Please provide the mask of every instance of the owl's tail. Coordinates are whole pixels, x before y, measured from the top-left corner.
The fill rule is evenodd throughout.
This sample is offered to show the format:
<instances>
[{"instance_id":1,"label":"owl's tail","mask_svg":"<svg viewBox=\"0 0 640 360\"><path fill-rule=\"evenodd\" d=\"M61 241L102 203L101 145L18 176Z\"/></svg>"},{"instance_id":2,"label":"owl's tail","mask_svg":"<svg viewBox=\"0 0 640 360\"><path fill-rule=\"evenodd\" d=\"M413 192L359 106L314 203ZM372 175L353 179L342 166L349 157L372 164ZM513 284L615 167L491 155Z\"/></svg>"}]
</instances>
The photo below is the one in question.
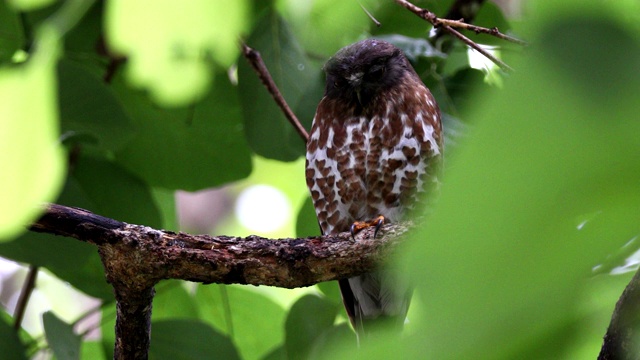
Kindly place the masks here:
<instances>
[{"instance_id":1,"label":"owl's tail","mask_svg":"<svg viewBox=\"0 0 640 360\"><path fill-rule=\"evenodd\" d=\"M393 270L382 270L339 281L343 302L352 325L356 332L359 344L365 343L379 334L394 333L399 334L403 329L412 294L412 287L407 284L406 280Z\"/></svg>"}]
</instances>

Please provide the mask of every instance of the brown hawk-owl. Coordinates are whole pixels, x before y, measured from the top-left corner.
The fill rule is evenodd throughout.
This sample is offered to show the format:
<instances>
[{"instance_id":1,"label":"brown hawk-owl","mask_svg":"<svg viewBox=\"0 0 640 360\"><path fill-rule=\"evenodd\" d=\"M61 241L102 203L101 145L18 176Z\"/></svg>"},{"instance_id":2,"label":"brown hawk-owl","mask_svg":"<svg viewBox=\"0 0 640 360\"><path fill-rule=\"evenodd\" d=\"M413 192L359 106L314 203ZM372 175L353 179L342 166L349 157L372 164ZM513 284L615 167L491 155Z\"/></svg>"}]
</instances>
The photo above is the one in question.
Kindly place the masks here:
<instances>
[{"instance_id":1,"label":"brown hawk-owl","mask_svg":"<svg viewBox=\"0 0 640 360\"><path fill-rule=\"evenodd\" d=\"M437 180L443 149L443 137L439 109L432 95L422 82L401 50L386 41L370 39L347 46L336 53L325 65L326 81L325 93L317 108L307 146L306 161L306 179L321 229L324 234L334 234L350 230L352 223L372 220L381 214L388 222L400 221L420 198L419 193L428 190ZM401 329L409 306L411 291L392 270L387 269L339 281L344 304L352 324L360 339L377 323L392 323Z\"/></svg>"}]
</instances>

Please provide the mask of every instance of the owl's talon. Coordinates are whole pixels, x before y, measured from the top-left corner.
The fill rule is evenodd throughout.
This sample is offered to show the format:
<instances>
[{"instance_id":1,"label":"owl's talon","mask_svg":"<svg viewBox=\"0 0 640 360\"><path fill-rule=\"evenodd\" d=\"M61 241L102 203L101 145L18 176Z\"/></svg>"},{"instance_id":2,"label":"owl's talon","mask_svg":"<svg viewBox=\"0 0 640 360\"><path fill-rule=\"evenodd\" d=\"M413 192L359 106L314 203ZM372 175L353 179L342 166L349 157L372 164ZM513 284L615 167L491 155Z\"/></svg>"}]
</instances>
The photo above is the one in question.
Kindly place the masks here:
<instances>
[{"instance_id":1,"label":"owl's talon","mask_svg":"<svg viewBox=\"0 0 640 360\"><path fill-rule=\"evenodd\" d=\"M366 228L371 227L375 227L373 239L375 239L379 231L383 224L384 224L385 220L384 216L381 215L373 220L369 221L356 221L351 225L350 230L351 236L353 241L355 241L355 235L359 232Z\"/></svg>"},{"instance_id":2,"label":"owl's talon","mask_svg":"<svg viewBox=\"0 0 640 360\"><path fill-rule=\"evenodd\" d=\"M357 230L357 225L360 223L358 222L354 222L350 227L351 240L354 242L355 242L355 236L358 231L360 231L361 230Z\"/></svg>"},{"instance_id":3,"label":"owl's talon","mask_svg":"<svg viewBox=\"0 0 640 360\"><path fill-rule=\"evenodd\" d=\"M375 222L374 239L376 238L378 233L385 221L385 220L384 216L380 215L374 220L373 221Z\"/></svg>"}]
</instances>

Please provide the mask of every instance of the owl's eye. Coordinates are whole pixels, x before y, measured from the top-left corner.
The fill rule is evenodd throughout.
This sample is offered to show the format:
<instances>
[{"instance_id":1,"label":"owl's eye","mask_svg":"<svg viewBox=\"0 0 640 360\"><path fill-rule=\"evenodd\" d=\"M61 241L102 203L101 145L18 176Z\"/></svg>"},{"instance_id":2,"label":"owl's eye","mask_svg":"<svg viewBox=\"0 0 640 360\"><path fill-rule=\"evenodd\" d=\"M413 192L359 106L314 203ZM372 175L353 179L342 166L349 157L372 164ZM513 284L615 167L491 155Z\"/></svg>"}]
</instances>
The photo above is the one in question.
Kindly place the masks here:
<instances>
[{"instance_id":1,"label":"owl's eye","mask_svg":"<svg viewBox=\"0 0 640 360\"><path fill-rule=\"evenodd\" d=\"M386 72L386 68L384 64L378 64L380 65L375 65L371 67L367 73L367 75L370 79L375 80L381 79L385 73Z\"/></svg>"},{"instance_id":2,"label":"owl's eye","mask_svg":"<svg viewBox=\"0 0 640 360\"><path fill-rule=\"evenodd\" d=\"M335 88L339 88L344 86L345 82L345 80L343 79L336 79L333 84Z\"/></svg>"}]
</instances>

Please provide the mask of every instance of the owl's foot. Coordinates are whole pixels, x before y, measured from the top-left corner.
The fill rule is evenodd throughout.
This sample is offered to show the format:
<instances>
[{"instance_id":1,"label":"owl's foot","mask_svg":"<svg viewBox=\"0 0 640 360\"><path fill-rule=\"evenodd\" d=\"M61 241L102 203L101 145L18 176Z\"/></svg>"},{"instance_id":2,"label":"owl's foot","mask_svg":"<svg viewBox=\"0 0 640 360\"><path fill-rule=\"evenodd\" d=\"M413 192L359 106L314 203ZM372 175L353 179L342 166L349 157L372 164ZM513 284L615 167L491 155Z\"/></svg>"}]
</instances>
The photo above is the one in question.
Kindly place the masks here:
<instances>
[{"instance_id":1,"label":"owl's foot","mask_svg":"<svg viewBox=\"0 0 640 360\"><path fill-rule=\"evenodd\" d=\"M370 221L357 221L352 224L350 228L350 232L352 237L352 240L355 241L355 235L359 232L366 228L371 227L375 227L374 234L373 238L375 239L379 230L385 222L385 217L381 215L376 218Z\"/></svg>"}]
</instances>

